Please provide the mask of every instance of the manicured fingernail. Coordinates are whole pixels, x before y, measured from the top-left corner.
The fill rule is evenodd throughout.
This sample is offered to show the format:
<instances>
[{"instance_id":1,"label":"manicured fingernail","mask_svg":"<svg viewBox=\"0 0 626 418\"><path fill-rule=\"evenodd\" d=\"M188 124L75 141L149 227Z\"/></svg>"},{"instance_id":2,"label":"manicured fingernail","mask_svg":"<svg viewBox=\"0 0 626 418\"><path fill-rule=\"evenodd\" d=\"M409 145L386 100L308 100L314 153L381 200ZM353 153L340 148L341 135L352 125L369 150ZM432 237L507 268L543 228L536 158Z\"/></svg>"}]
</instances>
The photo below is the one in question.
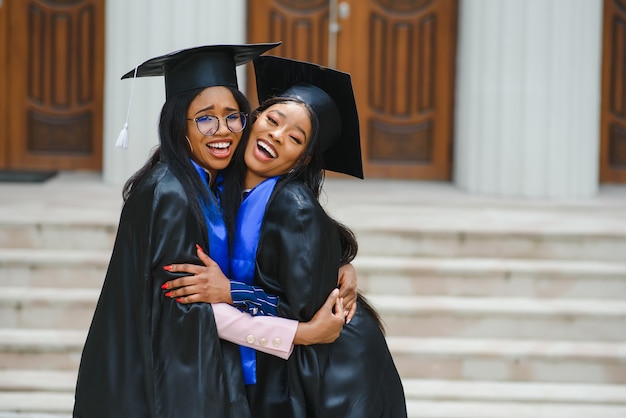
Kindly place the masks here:
<instances>
[{"instance_id":1,"label":"manicured fingernail","mask_svg":"<svg viewBox=\"0 0 626 418\"><path fill-rule=\"evenodd\" d=\"M170 265L166 265L168 266L164 266L163 269L167 271L171 271L172 270L172 266Z\"/></svg>"},{"instance_id":2,"label":"manicured fingernail","mask_svg":"<svg viewBox=\"0 0 626 418\"><path fill-rule=\"evenodd\" d=\"M166 297L170 297L172 296L172 292L170 291L166 292L165 295Z\"/></svg>"},{"instance_id":3,"label":"manicured fingernail","mask_svg":"<svg viewBox=\"0 0 626 418\"><path fill-rule=\"evenodd\" d=\"M198 251L203 252L203 249L197 244L196 243L196 247Z\"/></svg>"},{"instance_id":4,"label":"manicured fingernail","mask_svg":"<svg viewBox=\"0 0 626 418\"><path fill-rule=\"evenodd\" d=\"M166 289L168 288L168 284L166 283L164 283L161 287L162 289Z\"/></svg>"},{"instance_id":5,"label":"manicured fingernail","mask_svg":"<svg viewBox=\"0 0 626 418\"><path fill-rule=\"evenodd\" d=\"M176 301L180 303L181 302L181 298L177 298Z\"/></svg>"}]
</instances>

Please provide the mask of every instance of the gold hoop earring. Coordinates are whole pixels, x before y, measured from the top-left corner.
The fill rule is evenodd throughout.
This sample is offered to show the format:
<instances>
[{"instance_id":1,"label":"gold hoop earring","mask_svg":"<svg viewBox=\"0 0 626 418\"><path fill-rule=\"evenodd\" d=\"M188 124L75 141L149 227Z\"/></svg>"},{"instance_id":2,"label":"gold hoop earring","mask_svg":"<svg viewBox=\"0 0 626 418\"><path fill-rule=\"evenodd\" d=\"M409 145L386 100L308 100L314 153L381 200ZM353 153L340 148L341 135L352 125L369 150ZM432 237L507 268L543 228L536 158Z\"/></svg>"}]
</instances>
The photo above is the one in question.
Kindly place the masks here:
<instances>
[{"instance_id":1,"label":"gold hoop earring","mask_svg":"<svg viewBox=\"0 0 626 418\"><path fill-rule=\"evenodd\" d=\"M187 137L189 136L185 136L186 139L188 143L190 148L190 151L193 155L193 148L189 138Z\"/></svg>"}]
</instances>

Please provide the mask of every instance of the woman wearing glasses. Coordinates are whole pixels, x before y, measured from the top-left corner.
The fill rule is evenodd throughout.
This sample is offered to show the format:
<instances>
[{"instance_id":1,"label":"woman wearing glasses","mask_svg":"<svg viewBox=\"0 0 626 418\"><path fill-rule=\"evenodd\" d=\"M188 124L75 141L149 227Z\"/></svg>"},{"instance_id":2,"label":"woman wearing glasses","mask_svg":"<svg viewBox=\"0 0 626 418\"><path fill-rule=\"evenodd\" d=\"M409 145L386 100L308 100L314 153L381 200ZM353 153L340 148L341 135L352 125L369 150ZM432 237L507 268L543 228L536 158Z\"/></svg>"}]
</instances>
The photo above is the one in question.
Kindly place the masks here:
<instances>
[{"instance_id":1,"label":"woman wearing glasses","mask_svg":"<svg viewBox=\"0 0 626 418\"><path fill-rule=\"evenodd\" d=\"M198 263L195 245L199 244L228 273L228 237L211 186L218 172L227 166L246 129L247 100L237 89L235 66L247 62L278 44L257 44L233 46L210 46L188 49L149 60L123 77L165 76L166 96L159 123L160 146L147 163L124 186L124 202L114 247L101 293L82 354L75 396L74 417L87 418L110 417L249 417L238 346L218 339L226 338L284 358L288 356L294 343L316 343L334 341L344 323L342 308L335 291L314 321L303 323L276 318L253 318L227 305L180 304L164 295L163 284L177 276L162 267L172 260ZM332 314L333 304L339 314Z\"/></svg>"}]
</instances>

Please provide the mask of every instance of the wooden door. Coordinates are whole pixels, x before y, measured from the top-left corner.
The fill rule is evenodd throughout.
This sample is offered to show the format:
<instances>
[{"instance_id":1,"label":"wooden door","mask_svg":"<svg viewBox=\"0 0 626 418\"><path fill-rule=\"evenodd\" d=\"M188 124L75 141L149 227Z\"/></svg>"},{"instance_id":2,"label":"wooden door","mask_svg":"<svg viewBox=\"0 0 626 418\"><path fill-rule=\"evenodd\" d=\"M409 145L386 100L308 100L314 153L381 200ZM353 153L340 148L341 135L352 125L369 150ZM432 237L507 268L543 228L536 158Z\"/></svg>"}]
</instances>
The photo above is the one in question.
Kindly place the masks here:
<instances>
[{"instance_id":1,"label":"wooden door","mask_svg":"<svg viewBox=\"0 0 626 418\"><path fill-rule=\"evenodd\" d=\"M309 0L249 0L248 5L249 21L248 30L250 43L283 40L283 45L272 54L324 64L336 62L337 69L351 73L360 117L362 147L366 177L447 180L451 178L451 159L456 40L457 0L349 0L345 1ZM330 17L336 12L328 4L336 4L339 30L336 36L336 57L329 29ZM254 91L254 84L250 82L248 91Z\"/></svg>"},{"instance_id":2,"label":"wooden door","mask_svg":"<svg viewBox=\"0 0 626 418\"><path fill-rule=\"evenodd\" d=\"M8 33L8 25L6 0L0 0L4 3L0 3L0 170L8 166L8 158L9 148L7 139L8 137L8 120L7 107L6 103L8 99L7 82L7 57L6 48Z\"/></svg>"},{"instance_id":3,"label":"wooden door","mask_svg":"<svg viewBox=\"0 0 626 418\"><path fill-rule=\"evenodd\" d=\"M601 126L600 173L600 182L605 183L626 183L626 0L604 0L602 83Z\"/></svg>"},{"instance_id":4,"label":"wooden door","mask_svg":"<svg viewBox=\"0 0 626 418\"><path fill-rule=\"evenodd\" d=\"M248 0L248 39L250 43L283 41L282 45L271 50L268 54L317 63L323 65L327 65L328 47L329 4L328 0ZM248 77L247 91L249 99L253 107L258 105L254 77ZM253 68L250 63L248 74L253 74Z\"/></svg>"},{"instance_id":5,"label":"wooden door","mask_svg":"<svg viewBox=\"0 0 626 418\"><path fill-rule=\"evenodd\" d=\"M102 166L102 130L104 51L104 0L4 0L2 14L7 31L0 39L5 58L0 64L2 82L5 86L4 105L0 106L6 126L0 133L0 148L6 151L4 158L0 158L1 168L12 170L66 170L77 169L100 170Z\"/></svg>"}]
</instances>

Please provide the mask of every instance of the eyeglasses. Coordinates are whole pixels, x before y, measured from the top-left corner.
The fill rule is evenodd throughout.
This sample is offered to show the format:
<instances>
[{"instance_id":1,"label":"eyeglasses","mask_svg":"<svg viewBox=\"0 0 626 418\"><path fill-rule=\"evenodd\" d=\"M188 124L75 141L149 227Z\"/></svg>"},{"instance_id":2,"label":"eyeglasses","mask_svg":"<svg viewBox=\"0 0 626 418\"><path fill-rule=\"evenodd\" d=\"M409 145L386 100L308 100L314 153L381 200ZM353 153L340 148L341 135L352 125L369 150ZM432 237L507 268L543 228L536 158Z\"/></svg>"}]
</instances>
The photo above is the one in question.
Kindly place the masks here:
<instances>
[{"instance_id":1,"label":"eyeglasses","mask_svg":"<svg viewBox=\"0 0 626 418\"><path fill-rule=\"evenodd\" d=\"M220 123L220 119L218 116L210 115L206 115L196 118L190 118L186 119L195 121L198 131L206 136L213 136L219 129ZM247 115L242 112L236 112L228 115L224 118L227 127L231 132L236 133L240 132L246 127Z\"/></svg>"}]
</instances>

